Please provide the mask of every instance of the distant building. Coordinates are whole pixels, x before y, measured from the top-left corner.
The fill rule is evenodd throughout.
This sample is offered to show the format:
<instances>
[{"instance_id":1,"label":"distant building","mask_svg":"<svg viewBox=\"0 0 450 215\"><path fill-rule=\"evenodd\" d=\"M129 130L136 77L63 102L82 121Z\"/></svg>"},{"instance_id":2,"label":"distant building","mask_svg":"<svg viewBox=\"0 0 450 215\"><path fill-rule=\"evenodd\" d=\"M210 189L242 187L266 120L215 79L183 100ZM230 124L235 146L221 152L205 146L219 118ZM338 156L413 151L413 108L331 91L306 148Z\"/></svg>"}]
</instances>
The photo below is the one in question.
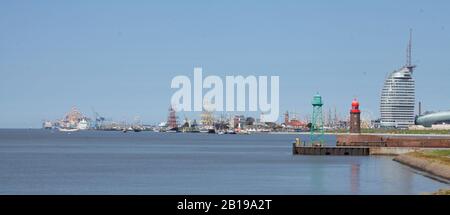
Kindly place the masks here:
<instances>
[{"instance_id":1,"label":"distant building","mask_svg":"<svg viewBox=\"0 0 450 215\"><path fill-rule=\"evenodd\" d=\"M421 116L419 116L416 120L416 125L421 125L425 127L431 127L434 125L450 125L450 111L444 111L440 112L432 113Z\"/></svg>"},{"instance_id":2,"label":"distant building","mask_svg":"<svg viewBox=\"0 0 450 215\"><path fill-rule=\"evenodd\" d=\"M292 119L290 118L289 113L290 112L286 111L284 121L284 126L289 127L296 129L304 128L306 125L307 124L303 122L297 119L298 118L294 116Z\"/></svg>"},{"instance_id":3,"label":"distant building","mask_svg":"<svg viewBox=\"0 0 450 215\"><path fill-rule=\"evenodd\" d=\"M390 74L385 80L381 95L380 108L380 112L381 118L380 123L381 127L402 128L407 128L411 125L414 125L415 113L414 114L415 98L415 83L412 76L414 67L411 63L411 35L407 51L407 61L406 65Z\"/></svg>"}]
</instances>

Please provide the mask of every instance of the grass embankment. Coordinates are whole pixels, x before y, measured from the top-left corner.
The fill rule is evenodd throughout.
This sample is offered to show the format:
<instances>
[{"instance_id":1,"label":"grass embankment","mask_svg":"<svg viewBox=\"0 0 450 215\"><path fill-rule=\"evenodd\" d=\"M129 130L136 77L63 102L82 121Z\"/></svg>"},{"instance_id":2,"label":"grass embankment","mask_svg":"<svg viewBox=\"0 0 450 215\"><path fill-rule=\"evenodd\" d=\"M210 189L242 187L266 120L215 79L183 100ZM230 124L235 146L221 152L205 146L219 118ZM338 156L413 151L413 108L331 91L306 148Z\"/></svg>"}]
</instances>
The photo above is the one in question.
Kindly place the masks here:
<instances>
[{"instance_id":1,"label":"grass embankment","mask_svg":"<svg viewBox=\"0 0 450 215\"><path fill-rule=\"evenodd\" d=\"M450 195L450 189L441 189L435 192L429 193L424 193L427 195Z\"/></svg>"},{"instance_id":2,"label":"grass embankment","mask_svg":"<svg viewBox=\"0 0 450 215\"><path fill-rule=\"evenodd\" d=\"M443 149L441 150L425 150L414 152L409 153L408 155L419 158L421 158L429 160L433 162L438 162L449 166L450 168L450 149Z\"/></svg>"},{"instance_id":3,"label":"grass embankment","mask_svg":"<svg viewBox=\"0 0 450 215\"><path fill-rule=\"evenodd\" d=\"M433 175L450 181L450 149L444 149L440 150L424 150L403 154L400 155L394 158L394 160L403 164L422 171L429 173Z\"/></svg>"}]
</instances>

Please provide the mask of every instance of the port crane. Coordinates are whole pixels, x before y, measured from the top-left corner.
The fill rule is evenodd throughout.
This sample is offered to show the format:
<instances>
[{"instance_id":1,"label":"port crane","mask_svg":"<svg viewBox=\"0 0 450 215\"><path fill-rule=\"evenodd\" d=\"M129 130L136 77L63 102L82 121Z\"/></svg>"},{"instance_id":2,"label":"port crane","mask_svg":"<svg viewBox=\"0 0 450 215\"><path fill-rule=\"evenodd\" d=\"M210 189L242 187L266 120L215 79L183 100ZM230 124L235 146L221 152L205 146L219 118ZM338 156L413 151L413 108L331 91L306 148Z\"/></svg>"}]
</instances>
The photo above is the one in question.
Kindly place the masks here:
<instances>
[{"instance_id":1,"label":"port crane","mask_svg":"<svg viewBox=\"0 0 450 215\"><path fill-rule=\"evenodd\" d=\"M92 108L92 109L94 116L94 127L95 129L99 129L99 128L103 127L103 124L106 119L106 118L102 116L97 112L96 112L94 108Z\"/></svg>"}]
</instances>

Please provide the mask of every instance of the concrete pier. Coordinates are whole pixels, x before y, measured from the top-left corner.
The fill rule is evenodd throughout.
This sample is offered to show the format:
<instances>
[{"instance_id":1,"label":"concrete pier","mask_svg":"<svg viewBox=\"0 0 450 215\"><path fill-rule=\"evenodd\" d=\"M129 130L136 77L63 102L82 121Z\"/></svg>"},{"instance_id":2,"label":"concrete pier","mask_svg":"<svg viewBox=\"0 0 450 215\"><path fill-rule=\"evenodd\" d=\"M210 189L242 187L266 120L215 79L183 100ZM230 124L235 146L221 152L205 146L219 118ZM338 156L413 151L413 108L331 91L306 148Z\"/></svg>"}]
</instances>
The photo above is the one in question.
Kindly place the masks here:
<instances>
[{"instance_id":1,"label":"concrete pier","mask_svg":"<svg viewBox=\"0 0 450 215\"><path fill-rule=\"evenodd\" d=\"M450 148L450 136L423 135L400 135L378 134L338 134L336 137L336 146L351 146L374 147L408 147L431 148Z\"/></svg>"},{"instance_id":2,"label":"concrete pier","mask_svg":"<svg viewBox=\"0 0 450 215\"><path fill-rule=\"evenodd\" d=\"M338 155L357 156L380 155L398 155L416 151L424 149L419 147L375 147L353 146L328 146L324 147L314 146L303 146L293 143L293 154L296 155Z\"/></svg>"},{"instance_id":3,"label":"concrete pier","mask_svg":"<svg viewBox=\"0 0 450 215\"><path fill-rule=\"evenodd\" d=\"M370 155L370 151L369 147L327 147L305 146L297 146L294 142L293 147L293 154L296 155L338 155L365 156Z\"/></svg>"}]
</instances>

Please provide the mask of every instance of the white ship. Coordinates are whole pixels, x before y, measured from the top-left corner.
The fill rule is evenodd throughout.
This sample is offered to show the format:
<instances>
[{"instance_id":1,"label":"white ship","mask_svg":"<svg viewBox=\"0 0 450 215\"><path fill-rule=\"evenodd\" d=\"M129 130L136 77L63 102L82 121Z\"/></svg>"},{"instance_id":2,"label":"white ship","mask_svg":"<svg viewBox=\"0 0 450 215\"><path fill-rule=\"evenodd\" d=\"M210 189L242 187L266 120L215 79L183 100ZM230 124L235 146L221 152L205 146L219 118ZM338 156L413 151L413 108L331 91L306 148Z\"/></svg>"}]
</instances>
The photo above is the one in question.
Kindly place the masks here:
<instances>
[{"instance_id":1,"label":"white ship","mask_svg":"<svg viewBox=\"0 0 450 215\"><path fill-rule=\"evenodd\" d=\"M81 130L85 130L89 129L90 125L89 123L89 119L87 118L74 107L73 107L71 111L65 115L65 117L58 122L58 130L64 132L72 132Z\"/></svg>"},{"instance_id":2,"label":"white ship","mask_svg":"<svg viewBox=\"0 0 450 215\"><path fill-rule=\"evenodd\" d=\"M199 132L202 133L216 133L214 126L200 126Z\"/></svg>"},{"instance_id":3,"label":"white ship","mask_svg":"<svg viewBox=\"0 0 450 215\"><path fill-rule=\"evenodd\" d=\"M78 131L81 129L75 128L58 128L59 131L64 132L73 132Z\"/></svg>"},{"instance_id":4,"label":"white ship","mask_svg":"<svg viewBox=\"0 0 450 215\"><path fill-rule=\"evenodd\" d=\"M209 131L209 129L205 127L201 127L199 130L200 133L208 133Z\"/></svg>"},{"instance_id":5,"label":"white ship","mask_svg":"<svg viewBox=\"0 0 450 215\"><path fill-rule=\"evenodd\" d=\"M42 123L44 124L41 126L45 129L52 129L53 127L53 123L50 121L46 121Z\"/></svg>"},{"instance_id":6,"label":"white ship","mask_svg":"<svg viewBox=\"0 0 450 215\"><path fill-rule=\"evenodd\" d=\"M85 130L89 129L89 125L88 120L87 122L84 118L82 119L81 119L77 126L77 129L81 130Z\"/></svg>"}]
</instances>

